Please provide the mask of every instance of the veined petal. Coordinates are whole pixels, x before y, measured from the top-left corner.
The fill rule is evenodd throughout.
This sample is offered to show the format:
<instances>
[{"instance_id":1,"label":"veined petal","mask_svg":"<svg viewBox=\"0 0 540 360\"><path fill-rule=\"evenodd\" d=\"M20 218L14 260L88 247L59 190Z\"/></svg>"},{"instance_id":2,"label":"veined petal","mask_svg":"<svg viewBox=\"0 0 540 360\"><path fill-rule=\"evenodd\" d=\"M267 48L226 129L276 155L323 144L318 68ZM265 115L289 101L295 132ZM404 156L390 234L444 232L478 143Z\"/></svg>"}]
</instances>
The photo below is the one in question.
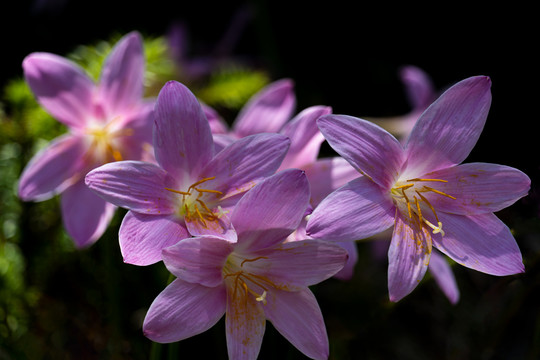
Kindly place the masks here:
<instances>
[{"instance_id":1,"label":"veined petal","mask_svg":"<svg viewBox=\"0 0 540 360\"><path fill-rule=\"evenodd\" d=\"M455 215L439 212L439 219L444 225L445 234L442 238L434 237L434 245L442 252L460 264L478 271L497 276L511 275L524 272L524 267L520 250L515 240L507 226L493 214L489 213L467 216Z\"/></svg>"},{"instance_id":2,"label":"veined petal","mask_svg":"<svg viewBox=\"0 0 540 360\"><path fill-rule=\"evenodd\" d=\"M55 118L62 123L72 128L83 129L93 111L94 83L79 66L65 58L49 53L32 53L23 60L23 68L26 81L40 104Z\"/></svg>"},{"instance_id":3,"label":"veined petal","mask_svg":"<svg viewBox=\"0 0 540 360\"><path fill-rule=\"evenodd\" d=\"M70 184L69 180L82 171L85 167L84 156L88 148L83 138L69 134L65 134L55 139L46 147L40 151L32 158L23 171L19 181L18 189L19 197L26 202L30 200L39 201L45 200L64 190L64 188Z\"/></svg>"},{"instance_id":4,"label":"veined petal","mask_svg":"<svg viewBox=\"0 0 540 360\"><path fill-rule=\"evenodd\" d=\"M154 105L154 101L146 101L142 102L126 115L121 127L129 132L129 136L125 136L119 137L117 141L121 142L120 146L123 160L143 160L149 156L154 157L154 152L152 146L152 139L153 119L152 117Z\"/></svg>"},{"instance_id":5,"label":"veined petal","mask_svg":"<svg viewBox=\"0 0 540 360\"><path fill-rule=\"evenodd\" d=\"M278 288L290 291L297 290L302 287L314 285L323 281L331 277L343 268L348 258L347 251L338 245L323 241L309 239L299 241L287 242L278 246L249 253L250 258L259 258L257 261L247 262L243 265L243 269L249 273L253 273L268 279Z\"/></svg>"},{"instance_id":6,"label":"veined petal","mask_svg":"<svg viewBox=\"0 0 540 360\"><path fill-rule=\"evenodd\" d=\"M168 81L159 93L155 109L154 120L153 142L156 159L160 165L178 181L182 183L190 183L196 178L203 166L207 164L214 155L213 139L208 122L200 105L196 98L186 86L174 81Z\"/></svg>"},{"instance_id":7,"label":"veined petal","mask_svg":"<svg viewBox=\"0 0 540 360\"><path fill-rule=\"evenodd\" d=\"M245 137L236 141L216 155L201 172L201 177L206 177L215 176L214 184L216 185L214 189L222 192L221 199L229 198L235 195L243 193L250 189L263 179L274 174L279 167L289 147L290 141L287 137L277 134L258 134Z\"/></svg>"},{"instance_id":8,"label":"veined petal","mask_svg":"<svg viewBox=\"0 0 540 360\"><path fill-rule=\"evenodd\" d=\"M407 173L410 172L414 176L449 167L460 163L467 157L477 141L483 129L491 103L491 94L490 90L491 84L489 77L477 76L460 81L445 92L430 106L426 110L418 120L410 135L406 145L407 161Z\"/></svg>"},{"instance_id":9,"label":"veined petal","mask_svg":"<svg viewBox=\"0 0 540 360\"><path fill-rule=\"evenodd\" d=\"M444 256L437 252L438 251L433 251L431 255L430 262L428 269L438 285L451 303L456 304L459 300L460 293L456 281L455 277L451 268Z\"/></svg>"},{"instance_id":10,"label":"veined petal","mask_svg":"<svg viewBox=\"0 0 540 360\"><path fill-rule=\"evenodd\" d=\"M511 205L519 199L527 195L530 187L530 178L522 172L514 168L502 165L483 163L467 163L433 172L424 176L427 178L440 179L448 182L439 182L433 187L437 190L456 198L455 199L432 192L424 192L425 196L435 208L436 210L460 215L469 215L496 212Z\"/></svg>"},{"instance_id":11,"label":"veined petal","mask_svg":"<svg viewBox=\"0 0 540 360\"><path fill-rule=\"evenodd\" d=\"M226 295L224 286L208 287L176 279L163 290L151 304L143 323L143 331L146 337L156 342L167 343L179 341L201 333L215 325L224 314L226 305Z\"/></svg>"},{"instance_id":12,"label":"veined petal","mask_svg":"<svg viewBox=\"0 0 540 360\"><path fill-rule=\"evenodd\" d=\"M278 133L285 122L291 118L296 105L296 97L293 90L295 84L289 79L283 79L274 82L266 86L252 97L241 110L233 125L233 132L240 137L266 132L271 133Z\"/></svg>"},{"instance_id":13,"label":"veined petal","mask_svg":"<svg viewBox=\"0 0 540 360\"><path fill-rule=\"evenodd\" d=\"M176 211L176 201L174 193L165 189L170 188L174 188L173 179L169 176L165 170L154 164L140 161L118 161L103 165L89 172L86 176L86 182L87 186L105 200L121 207L141 213L148 214L164 215L171 214Z\"/></svg>"},{"instance_id":14,"label":"veined petal","mask_svg":"<svg viewBox=\"0 0 540 360\"><path fill-rule=\"evenodd\" d=\"M121 253L125 263L142 266L150 265L162 260L162 249L173 245L189 236L184 224L175 216L159 215L151 215L141 214L130 210L124 217L119 232L119 240Z\"/></svg>"},{"instance_id":15,"label":"veined petal","mask_svg":"<svg viewBox=\"0 0 540 360\"><path fill-rule=\"evenodd\" d=\"M320 117L331 113L332 108L327 106L312 106L302 111L284 126L280 133L290 138L291 145L283 162L280 169L295 168L304 169L304 166L313 162L317 159L319 152L320 146L325 139L317 126L316 120Z\"/></svg>"},{"instance_id":16,"label":"veined petal","mask_svg":"<svg viewBox=\"0 0 540 360\"><path fill-rule=\"evenodd\" d=\"M309 186L306 176L302 171L295 169L289 169L280 172L262 181L245 194L239 201L233 211L231 219L238 235L237 251L249 250L250 252L265 248L270 247L282 241L296 229L303 217L308 206L309 198Z\"/></svg>"},{"instance_id":17,"label":"veined petal","mask_svg":"<svg viewBox=\"0 0 540 360\"><path fill-rule=\"evenodd\" d=\"M264 312L262 308L262 304L254 299L251 295L242 288L233 286L227 289L227 304L225 324L228 353L229 359L248 360L255 360L258 356L265 330L266 320Z\"/></svg>"},{"instance_id":18,"label":"veined petal","mask_svg":"<svg viewBox=\"0 0 540 360\"><path fill-rule=\"evenodd\" d=\"M206 236L207 237L196 237L185 239L170 247L163 250L163 260L168 270L177 277L185 281L211 287L217 286L223 282L222 270L228 256L233 250L233 246L222 238Z\"/></svg>"},{"instance_id":19,"label":"veined petal","mask_svg":"<svg viewBox=\"0 0 540 360\"><path fill-rule=\"evenodd\" d=\"M329 349L328 338L322 314L316 299L312 292L309 289L305 288L300 291L290 292L272 289L267 296L267 305L262 307L268 319L281 334L299 350L308 357L314 359L327 359L329 354Z\"/></svg>"},{"instance_id":20,"label":"veined petal","mask_svg":"<svg viewBox=\"0 0 540 360\"><path fill-rule=\"evenodd\" d=\"M326 197L315 209L309 218L307 226L307 234L315 238L334 241L351 241L363 239L369 237L385 230L394 224L394 219L396 210L389 195L383 192L379 186L374 183L367 177L363 176L349 182Z\"/></svg>"},{"instance_id":21,"label":"veined petal","mask_svg":"<svg viewBox=\"0 0 540 360\"><path fill-rule=\"evenodd\" d=\"M142 39L139 33L134 31L121 38L112 49L103 66L99 83L99 90L100 102L106 110L106 113L112 116L116 116L128 110L138 103L142 99L143 93L143 82L145 61L143 51Z\"/></svg>"},{"instance_id":22,"label":"veined petal","mask_svg":"<svg viewBox=\"0 0 540 360\"><path fill-rule=\"evenodd\" d=\"M336 244L343 248L348 253L348 258L343 268L333 276L336 278L342 280L350 280L354 275L355 266L356 266L358 258L358 252L356 242L352 241L345 242L336 242Z\"/></svg>"},{"instance_id":23,"label":"veined petal","mask_svg":"<svg viewBox=\"0 0 540 360\"><path fill-rule=\"evenodd\" d=\"M397 179L404 160L404 153L402 146L396 138L385 130L368 121L350 116L342 115L326 115L317 120L319 128L328 142L334 150L349 162L356 169L373 180L377 184L384 189L390 189Z\"/></svg>"},{"instance_id":24,"label":"veined petal","mask_svg":"<svg viewBox=\"0 0 540 360\"><path fill-rule=\"evenodd\" d=\"M63 223L67 233L72 237L77 248L84 248L89 246L99 239L107 228L114 214L116 207L112 204L108 203L87 188L82 180L71 186L64 191L61 198L61 207Z\"/></svg>"},{"instance_id":25,"label":"veined petal","mask_svg":"<svg viewBox=\"0 0 540 360\"><path fill-rule=\"evenodd\" d=\"M431 235L428 231L422 228L408 218L403 219L398 211L396 221L392 238L388 254L389 265L388 270L388 284L390 300L396 302L400 300L413 291L424 276L428 267L432 250Z\"/></svg>"},{"instance_id":26,"label":"veined petal","mask_svg":"<svg viewBox=\"0 0 540 360\"><path fill-rule=\"evenodd\" d=\"M185 223L189 233L193 236L217 236L232 243L237 242L237 235L231 222L225 210L217 208L222 212L221 214L217 213L217 217L214 219L202 219L197 217L191 218L185 218Z\"/></svg>"}]
</instances>

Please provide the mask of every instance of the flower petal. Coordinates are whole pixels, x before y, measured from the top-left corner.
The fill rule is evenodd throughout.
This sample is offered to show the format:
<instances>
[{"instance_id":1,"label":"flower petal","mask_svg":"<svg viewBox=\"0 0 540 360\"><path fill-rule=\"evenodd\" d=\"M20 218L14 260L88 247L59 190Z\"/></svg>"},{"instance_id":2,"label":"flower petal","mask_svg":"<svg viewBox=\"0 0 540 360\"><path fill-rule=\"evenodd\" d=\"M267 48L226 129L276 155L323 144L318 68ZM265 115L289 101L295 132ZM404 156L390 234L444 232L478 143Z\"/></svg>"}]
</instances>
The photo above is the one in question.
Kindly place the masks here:
<instances>
[{"instance_id":1,"label":"flower petal","mask_svg":"<svg viewBox=\"0 0 540 360\"><path fill-rule=\"evenodd\" d=\"M82 129L93 114L93 97L95 85L78 65L62 57L48 53L32 53L23 60L23 68L26 81L40 104L57 120L72 128Z\"/></svg>"},{"instance_id":2,"label":"flower petal","mask_svg":"<svg viewBox=\"0 0 540 360\"><path fill-rule=\"evenodd\" d=\"M162 260L162 249L171 246L188 237L189 235L184 225L174 216L147 215L129 211L124 217L119 232L119 237L120 249L125 263L142 266L150 265Z\"/></svg>"},{"instance_id":3,"label":"flower petal","mask_svg":"<svg viewBox=\"0 0 540 360\"><path fill-rule=\"evenodd\" d=\"M314 295L309 289L305 288L300 291L291 292L275 290L273 289L267 296L267 305L263 307L267 318L279 332L299 350L308 357L314 359L327 359L329 354L329 347L328 338L324 321L320 308Z\"/></svg>"},{"instance_id":4,"label":"flower petal","mask_svg":"<svg viewBox=\"0 0 540 360\"><path fill-rule=\"evenodd\" d=\"M433 84L428 74L418 67L408 65L400 68L400 77L405 87L409 102L414 110L418 109L423 111L436 99L436 93Z\"/></svg>"},{"instance_id":5,"label":"flower petal","mask_svg":"<svg viewBox=\"0 0 540 360\"><path fill-rule=\"evenodd\" d=\"M344 115L327 115L318 119L318 125L325 138L335 151L348 161L352 166L362 173L367 176L384 189L390 189L397 179L404 160L404 153L401 145L397 139L385 130L366 120Z\"/></svg>"},{"instance_id":6,"label":"flower petal","mask_svg":"<svg viewBox=\"0 0 540 360\"><path fill-rule=\"evenodd\" d=\"M117 116L128 110L139 102L143 95L143 82L145 62L141 35L137 32L133 31L120 39L115 45L106 59L102 69L99 85L99 90L100 102L104 107L108 116Z\"/></svg>"},{"instance_id":7,"label":"flower petal","mask_svg":"<svg viewBox=\"0 0 540 360\"><path fill-rule=\"evenodd\" d=\"M390 300L396 302L400 300L413 291L424 276L429 264L431 252L432 252L431 234L425 229L419 229L417 224L413 222L408 218L404 220L398 213L388 254L389 265L388 270L388 284Z\"/></svg>"},{"instance_id":8,"label":"flower petal","mask_svg":"<svg viewBox=\"0 0 540 360\"><path fill-rule=\"evenodd\" d=\"M460 295L456 280L450 266L446 260L443 255L434 250L431 255L430 261L428 269L431 274L434 278L436 282L439 286L448 299L452 304L456 304L459 300Z\"/></svg>"},{"instance_id":9,"label":"flower petal","mask_svg":"<svg viewBox=\"0 0 540 360\"><path fill-rule=\"evenodd\" d=\"M492 275L503 276L524 272L524 267L520 250L515 240L507 226L493 214L489 213L467 216L454 215L445 213L439 213L439 219L444 224L445 234L442 238L434 237L434 245L442 252L458 263L469 268Z\"/></svg>"},{"instance_id":10,"label":"flower petal","mask_svg":"<svg viewBox=\"0 0 540 360\"><path fill-rule=\"evenodd\" d=\"M84 141L81 137L67 134L54 139L50 144L35 155L26 166L21 175L18 186L19 197L25 201L40 201L45 200L64 190L66 186L72 184L69 180L82 171L85 167L84 156L88 148Z\"/></svg>"},{"instance_id":11,"label":"flower petal","mask_svg":"<svg viewBox=\"0 0 540 360\"><path fill-rule=\"evenodd\" d=\"M290 119L296 105L296 98L293 89L295 84L289 79L282 79L269 84L253 96L240 111L233 125L233 132L240 137L266 132L271 133L277 133L286 121Z\"/></svg>"},{"instance_id":12,"label":"flower petal","mask_svg":"<svg viewBox=\"0 0 540 360\"><path fill-rule=\"evenodd\" d=\"M297 228L304 215L308 205L309 197L309 185L305 174L297 169L289 169L280 172L262 181L245 194L239 201L233 211L231 219L238 235L237 250L241 251L245 250L254 251L269 247L282 241Z\"/></svg>"},{"instance_id":13,"label":"flower petal","mask_svg":"<svg viewBox=\"0 0 540 360\"><path fill-rule=\"evenodd\" d=\"M320 146L324 140L323 136L320 132L317 126L316 120L320 117L331 113L332 108L325 106L313 106L302 111L284 126L280 133L290 138L291 145L283 162L280 169L295 168L303 169L304 166L315 161L318 157Z\"/></svg>"},{"instance_id":14,"label":"flower petal","mask_svg":"<svg viewBox=\"0 0 540 360\"><path fill-rule=\"evenodd\" d=\"M149 156L153 158L154 154L152 146L153 113L154 103L153 101L146 101L141 103L130 112L125 115L121 127L130 134L127 136L121 136L117 137L117 141L121 143L117 146L121 149L123 160L142 160Z\"/></svg>"},{"instance_id":15,"label":"flower petal","mask_svg":"<svg viewBox=\"0 0 540 360\"><path fill-rule=\"evenodd\" d=\"M156 342L167 343L179 341L201 333L215 325L224 314L226 305L226 295L224 286L208 287L176 279L157 296L150 306L143 323L143 331L146 337Z\"/></svg>"},{"instance_id":16,"label":"flower petal","mask_svg":"<svg viewBox=\"0 0 540 360\"><path fill-rule=\"evenodd\" d=\"M426 178L442 179L448 182L440 182L429 184L435 189L451 196L455 197L455 199L432 192L425 192L424 195L436 210L461 215L470 215L489 212L496 212L511 205L522 197L527 195L530 187L530 181L529 177L517 169L501 165L484 163L468 163L437 171L425 175Z\"/></svg>"},{"instance_id":17,"label":"flower petal","mask_svg":"<svg viewBox=\"0 0 540 360\"><path fill-rule=\"evenodd\" d=\"M87 186L105 200L121 207L141 213L161 215L171 214L176 211L176 195L172 192L165 189L174 187L172 178L161 168L155 164L138 161L118 161L103 165L89 172L86 176L86 182Z\"/></svg>"},{"instance_id":18,"label":"flower petal","mask_svg":"<svg viewBox=\"0 0 540 360\"><path fill-rule=\"evenodd\" d=\"M445 92L421 115L412 131L406 145L407 161L407 171L413 177L433 171L449 167L460 163L467 157L477 141L483 129L491 103L491 95L490 91L491 83L490 78L483 76L477 76L460 81Z\"/></svg>"},{"instance_id":19,"label":"flower petal","mask_svg":"<svg viewBox=\"0 0 540 360\"><path fill-rule=\"evenodd\" d=\"M72 237L77 248L84 248L91 245L100 238L107 228L114 214L116 207L102 199L87 188L82 180L67 188L63 193L61 199L61 207L63 223L67 233Z\"/></svg>"},{"instance_id":20,"label":"flower petal","mask_svg":"<svg viewBox=\"0 0 540 360\"><path fill-rule=\"evenodd\" d=\"M187 282L196 283L206 286L213 287L223 283L222 269L228 256L233 250L233 246L222 238L206 236L207 237L195 237L185 239L168 248L164 249L162 253L164 262L168 270L177 277Z\"/></svg>"},{"instance_id":21,"label":"flower petal","mask_svg":"<svg viewBox=\"0 0 540 360\"><path fill-rule=\"evenodd\" d=\"M354 275L355 266L356 266L358 258L358 253L357 246L355 241L350 241L346 242L336 242L336 244L346 250L348 255L348 258L343 268L333 276L336 278L342 280L351 280Z\"/></svg>"},{"instance_id":22,"label":"flower petal","mask_svg":"<svg viewBox=\"0 0 540 360\"><path fill-rule=\"evenodd\" d=\"M363 176L349 182L326 197L315 209L309 218L307 226L307 234L315 238L333 241L351 241L363 239L369 237L385 230L394 224L394 219L396 210L389 195L382 192L379 186L374 183L367 177Z\"/></svg>"},{"instance_id":23,"label":"flower petal","mask_svg":"<svg viewBox=\"0 0 540 360\"><path fill-rule=\"evenodd\" d=\"M155 107L153 141L156 159L160 165L181 183L190 183L196 178L203 166L210 161L214 154L213 141L209 124L199 103L196 98L187 87L175 81L168 81L158 95L158 99Z\"/></svg>"},{"instance_id":24,"label":"flower petal","mask_svg":"<svg viewBox=\"0 0 540 360\"><path fill-rule=\"evenodd\" d=\"M237 235L231 222L230 219L224 211L218 208L214 214L217 214L215 219L202 219L197 217L189 218L185 217L185 223L189 233L193 236L217 236L230 242L237 242ZM218 214L220 210L223 214Z\"/></svg>"}]
</instances>

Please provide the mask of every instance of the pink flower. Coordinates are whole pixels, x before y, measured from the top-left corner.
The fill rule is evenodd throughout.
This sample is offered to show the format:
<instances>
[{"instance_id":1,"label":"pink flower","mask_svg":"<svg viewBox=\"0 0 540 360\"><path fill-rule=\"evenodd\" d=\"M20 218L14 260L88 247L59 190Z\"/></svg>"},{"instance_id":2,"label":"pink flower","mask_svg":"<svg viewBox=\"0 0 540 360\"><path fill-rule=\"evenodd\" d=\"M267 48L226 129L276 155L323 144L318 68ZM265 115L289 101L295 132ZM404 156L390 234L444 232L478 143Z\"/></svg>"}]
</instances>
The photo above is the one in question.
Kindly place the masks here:
<instances>
[{"instance_id":1,"label":"pink flower","mask_svg":"<svg viewBox=\"0 0 540 360\"><path fill-rule=\"evenodd\" d=\"M120 245L125 262L138 265L146 265L161 261L161 250L191 236L214 235L236 241L236 233L230 222L229 213L242 195L263 179L275 173L289 147L290 139L278 134L262 134L249 136L234 142L216 154L208 121L197 99L184 85L171 80L160 91L155 108L153 142L157 164L138 161L123 161L106 164L88 173L86 177L86 185L104 199L116 205L130 210L123 219L119 234Z\"/></svg>"},{"instance_id":2,"label":"pink flower","mask_svg":"<svg viewBox=\"0 0 540 360\"><path fill-rule=\"evenodd\" d=\"M154 341L163 343L179 341L203 332L212 327L224 314L229 359L255 359L259 352L265 328L265 319L269 320L279 332L308 357L316 359L327 359L329 350L326 331L322 314L315 298L308 286L316 284L332 276L343 266L348 254L339 246L326 242L311 240L283 243L284 239L296 228L303 217L309 200L309 185L302 171L295 169L282 171L264 180L244 195L233 211L231 217L238 235L238 241L233 243L221 238L208 236L190 238L163 250L163 260L169 271L177 277L152 303L144 321L143 328L145 335Z\"/></svg>"},{"instance_id":3,"label":"pink flower","mask_svg":"<svg viewBox=\"0 0 540 360\"><path fill-rule=\"evenodd\" d=\"M349 182L324 199L311 215L307 227L308 234L316 238L338 241L364 239L395 225L388 256L389 262L388 276L390 299L396 302L411 292L423 277L430 261L432 246L464 266L492 275L506 275L524 272L520 250L510 231L493 213L510 205L527 194L531 180L519 170L501 165L482 163L460 164L469 154L481 133L491 104L490 81L489 77L479 76L466 79L451 87L422 114L404 146L385 130L365 120L342 115L329 115L318 120L318 126L333 148L364 176Z\"/></svg>"},{"instance_id":4,"label":"pink flower","mask_svg":"<svg viewBox=\"0 0 540 360\"><path fill-rule=\"evenodd\" d=\"M108 162L124 159L142 159L151 141L151 122L150 118L153 102L143 100L144 57L141 36L133 31L121 39L115 46L104 64L99 83L95 84L80 67L66 59L50 53L32 53L23 60L23 67L26 80L40 104L54 117L69 128L69 132L55 139L45 148L33 157L22 173L19 183L19 197L26 201L43 201L61 192L61 207L64 226L77 247L89 246L99 238L107 227L115 208L88 190L84 183L84 177L89 170Z\"/></svg>"}]
</instances>

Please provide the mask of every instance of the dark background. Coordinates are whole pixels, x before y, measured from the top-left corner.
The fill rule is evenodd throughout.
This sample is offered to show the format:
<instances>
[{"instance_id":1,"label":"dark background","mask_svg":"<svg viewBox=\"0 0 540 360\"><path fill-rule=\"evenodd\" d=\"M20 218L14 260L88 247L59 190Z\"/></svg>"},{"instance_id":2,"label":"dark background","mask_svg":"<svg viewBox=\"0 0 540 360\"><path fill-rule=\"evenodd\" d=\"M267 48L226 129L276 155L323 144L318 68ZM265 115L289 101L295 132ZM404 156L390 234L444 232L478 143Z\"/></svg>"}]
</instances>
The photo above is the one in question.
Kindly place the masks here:
<instances>
[{"instance_id":1,"label":"dark background","mask_svg":"<svg viewBox=\"0 0 540 360\"><path fill-rule=\"evenodd\" d=\"M403 114L409 109L397 72L401 65L413 64L427 71L438 90L472 75L489 75L492 80L493 103L484 132L468 160L498 163L515 167L527 173L532 179L531 194L499 215L513 229L524 255L527 273L512 277L496 278L459 267L454 267L462 298L457 306L450 305L431 280L427 280L411 295L396 305L387 301L385 263L377 265L362 248L355 278L345 283L331 279L316 290L329 331L332 359L535 359L540 357L540 315L538 306L540 281L537 183L539 166L538 115L538 25L532 8L492 4L485 6L447 2L426 7L367 2L332 2L254 1L189 2L154 0L149 2L56 0L45 2L4 2L0 5L2 46L0 84L22 75L21 61L29 52L44 51L64 55L78 45L109 38L112 33L126 33L133 30L156 36L164 34L175 20L186 22L191 34L190 52L195 56L217 51L215 46L240 10L246 20L232 50L234 54L248 57L269 70L273 79L289 77L295 80L299 109L316 104L331 105L336 113L358 116L387 116ZM210 331L172 346L156 349L134 325L133 312L148 305L165 285L146 281L153 278L148 271L123 264L116 254L115 233L106 234L109 245L102 241L79 257L59 259L60 265L44 287L50 300L51 314L40 314L35 320L45 343L51 341L48 357L63 346L67 358L89 358L146 359L151 351L178 358L192 358L188 355L226 357L223 323ZM292 348L269 325L260 358L302 358L301 354ZM84 263L90 257L109 262L107 270L94 274ZM99 292L104 287L103 298L85 298L92 287ZM114 296L111 281L116 281L122 290ZM55 344L49 335L55 331L63 338Z\"/></svg>"}]
</instances>

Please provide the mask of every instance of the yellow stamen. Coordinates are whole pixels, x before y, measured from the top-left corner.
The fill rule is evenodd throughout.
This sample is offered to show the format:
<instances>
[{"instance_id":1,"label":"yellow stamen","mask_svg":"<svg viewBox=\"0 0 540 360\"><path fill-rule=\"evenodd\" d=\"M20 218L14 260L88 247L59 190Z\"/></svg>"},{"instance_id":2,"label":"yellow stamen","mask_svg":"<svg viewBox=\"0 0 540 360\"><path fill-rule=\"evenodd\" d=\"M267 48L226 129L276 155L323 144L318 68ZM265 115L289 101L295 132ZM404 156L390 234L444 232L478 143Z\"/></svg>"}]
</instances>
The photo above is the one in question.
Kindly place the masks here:
<instances>
[{"instance_id":1,"label":"yellow stamen","mask_svg":"<svg viewBox=\"0 0 540 360\"><path fill-rule=\"evenodd\" d=\"M456 199L455 197L438 190L432 188L427 186L424 186L425 189L431 191L440 195L445 196L447 197L455 200Z\"/></svg>"},{"instance_id":2,"label":"yellow stamen","mask_svg":"<svg viewBox=\"0 0 540 360\"><path fill-rule=\"evenodd\" d=\"M447 180L437 179L429 179L419 178L416 178L407 180L405 181L409 182L418 182L422 181L441 182L448 182Z\"/></svg>"}]
</instances>

